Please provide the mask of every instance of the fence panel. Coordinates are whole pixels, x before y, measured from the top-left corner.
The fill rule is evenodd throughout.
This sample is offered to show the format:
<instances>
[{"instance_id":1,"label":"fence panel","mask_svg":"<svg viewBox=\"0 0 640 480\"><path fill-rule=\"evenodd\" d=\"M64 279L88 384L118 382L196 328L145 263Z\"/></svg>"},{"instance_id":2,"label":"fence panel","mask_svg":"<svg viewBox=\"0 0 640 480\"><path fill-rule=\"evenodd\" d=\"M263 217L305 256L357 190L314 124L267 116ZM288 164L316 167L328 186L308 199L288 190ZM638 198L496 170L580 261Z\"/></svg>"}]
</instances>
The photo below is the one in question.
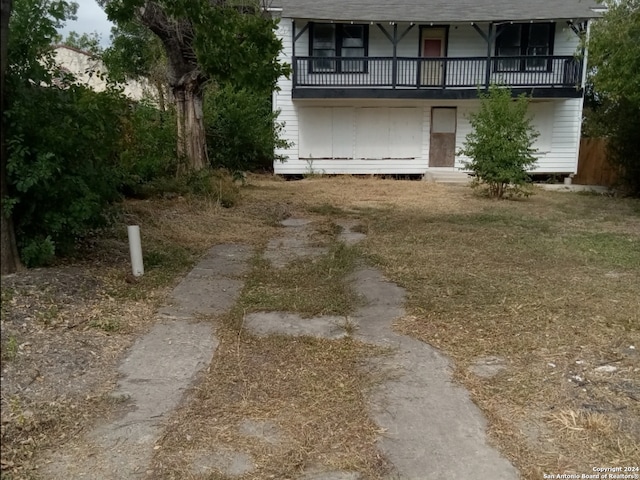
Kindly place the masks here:
<instances>
[{"instance_id":1,"label":"fence panel","mask_svg":"<svg viewBox=\"0 0 640 480\"><path fill-rule=\"evenodd\" d=\"M582 138L580 144L580 150L577 173L572 183L584 185L598 185L612 187L616 182L618 177L615 168L609 164L607 157L607 143L605 138Z\"/></svg>"}]
</instances>

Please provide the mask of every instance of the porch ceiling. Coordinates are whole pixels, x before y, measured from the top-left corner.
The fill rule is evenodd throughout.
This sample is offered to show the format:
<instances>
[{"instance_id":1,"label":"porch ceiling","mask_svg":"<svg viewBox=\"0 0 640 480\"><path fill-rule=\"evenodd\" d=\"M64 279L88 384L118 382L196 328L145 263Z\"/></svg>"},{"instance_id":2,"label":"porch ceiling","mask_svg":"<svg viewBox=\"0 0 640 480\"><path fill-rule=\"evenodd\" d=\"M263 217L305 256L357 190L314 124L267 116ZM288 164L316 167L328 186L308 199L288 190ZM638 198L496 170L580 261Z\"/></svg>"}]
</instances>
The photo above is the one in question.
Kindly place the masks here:
<instances>
[{"instance_id":1,"label":"porch ceiling","mask_svg":"<svg viewBox=\"0 0 640 480\"><path fill-rule=\"evenodd\" d=\"M591 9L599 6L592 0L422 0L274 0L272 6L283 8L282 16L290 18L345 21L355 21L440 22L445 23L454 22L518 21L587 18L600 16Z\"/></svg>"}]
</instances>

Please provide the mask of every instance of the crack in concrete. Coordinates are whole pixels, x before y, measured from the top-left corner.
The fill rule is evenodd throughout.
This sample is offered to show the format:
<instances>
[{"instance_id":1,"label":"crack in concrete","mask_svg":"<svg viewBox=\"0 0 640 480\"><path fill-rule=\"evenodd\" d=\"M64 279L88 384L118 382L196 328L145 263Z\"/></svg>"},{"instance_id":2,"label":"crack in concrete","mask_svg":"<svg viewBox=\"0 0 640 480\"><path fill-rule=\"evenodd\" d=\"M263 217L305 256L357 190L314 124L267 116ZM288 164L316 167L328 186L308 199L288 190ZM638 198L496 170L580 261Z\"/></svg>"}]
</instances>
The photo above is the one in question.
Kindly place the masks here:
<instances>
[{"instance_id":1,"label":"crack in concrete","mask_svg":"<svg viewBox=\"0 0 640 480\"><path fill-rule=\"evenodd\" d=\"M130 349L119 369L121 377L112 396L126 399L130 409L123 417L97 427L85 437L85 442L92 447L93 455L80 459L71 452L59 452L44 470L48 479L84 478L90 480L122 480L136 478L148 474L147 469L151 461L155 442L160 438L164 426L163 421L179 404L184 394L201 370L210 364L219 342L214 334L212 321L196 321L200 315L218 315L227 311L235 302L243 283L239 278L245 272L251 251L248 247L240 245L219 245L212 248L208 253L171 293L168 306L159 309L159 319L149 332L138 339ZM228 467L240 473L243 467L233 460Z\"/></svg>"},{"instance_id":2,"label":"crack in concrete","mask_svg":"<svg viewBox=\"0 0 640 480\"><path fill-rule=\"evenodd\" d=\"M355 327L355 338L369 344L392 348L392 354L372 360L372 366L388 378L370 392L369 403L371 416L384 432L378 442L379 448L394 466L394 478L410 480L438 480L444 478L473 478L479 480L515 480L520 476L509 461L487 443L485 419L478 407L472 402L466 390L453 382L450 362L446 357L428 344L397 333L392 328L393 321L405 315L405 290L386 279L378 269L361 267L350 276L350 281L365 303L348 320L351 328ZM305 335L334 339L347 335L346 318L323 316L308 319L289 312L262 312L249 315L244 325L255 335L283 334L296 336ZM354 235L355 221L338 221L343 230L338 239L353 244L365 238L364 234ZM326 480L340 478L359 478L352 472L308 472L301 477Z\"/></svg>"},{"instance_id":3,"label":"crack in concrete","mask_svg":"<svg viewBox=\"0 0 640 480\"><path fill-rule=\"evenodd\" d=\"M368 398L371 416L384 432L377 443L394 467L393 478L412 480L433 480L445 478L473 478L479 480L516 480L519 473L504 457L487 443L485 419L464 388L452 382L450 361L430 345L397 333L392 328L393 321L404 315L405 291L374 268L361 267L351 274L350 280L365 303L349 318L324 316L307 319L291 312L261 312L247 315L244 326L258 336L281 334L296 336L306 335L333 339L342 338L352 331L355 338L369 344L390 347L392 353L372 360L369 366L385 374L386 380L373 389ZM70 453L60 454L45 470L50 479L75 478L115 480L135 478L153 473L146 470L152 458L154 444L160 437L163 427L163 417L176 408L199 370L210 363L218 343L211 323L194 321L198 315L219 315L232 307L243 283L239 278L245 271L250 252L247 246L220 245L213 248L173 291L168 305L159 310L159 322L134 344L120 368L122 376L114 395L129 398L132 408L124 417L96 428L85 439L96 446L95 455L80 461ZM320 255L327 250L309 246L312 232L306 219L289 219L283 222L284 235L270 241L264 256L278 269L297 258ZM192 464L194 474L207 474L216 470L230 476L245 475L256 467L248 453L217 445L212 451L203 451L200 459ZM362 477L356 472L336 471L311 466L298 477L302 480L355 480ZM278 441L280 433L276 425L252 422L247 418L244 435L263 437L265 442ZM338 238L349 245L363 240L366 235L353 231L356 222L346 220L337 222L343 229Z\"/></svg>"}]
</instances>

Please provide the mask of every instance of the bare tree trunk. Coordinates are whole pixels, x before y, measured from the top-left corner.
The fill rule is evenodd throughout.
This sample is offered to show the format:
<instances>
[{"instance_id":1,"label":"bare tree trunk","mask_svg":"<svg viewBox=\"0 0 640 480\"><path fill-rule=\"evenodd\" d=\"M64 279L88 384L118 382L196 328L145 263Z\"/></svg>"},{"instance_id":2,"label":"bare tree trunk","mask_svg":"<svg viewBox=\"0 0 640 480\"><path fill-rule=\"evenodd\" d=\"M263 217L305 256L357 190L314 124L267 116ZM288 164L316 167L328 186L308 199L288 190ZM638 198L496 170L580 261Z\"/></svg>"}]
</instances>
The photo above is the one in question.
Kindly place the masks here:
<instances>
[{"instance_id":1,"label":"bare tree trunk","mask_svg":"<svg viewBox=\"0 0 640 480\"><path fill-rule=\"evenodd\" d=\"M194 34L192 25L188 19L178 19L170 17L165 11L161 5L152 0L148 0L140 10L138 17L141 23L149 28L162 42L167 58L167 80L176 101L178 141L177 149L180 160L185 162L180 168L178 173L185 173L191 171L197 171L207 167L209 163L207 153L203 114L203 104L204 96L203 87L207 79L199 67L193 45Z\"/></svg>"},{"instance_id":2,"label":"bare tree trunk","mask_svg":"<svg viewBox=\"0 0 640 480\"><path fill-rule=\"evenodd\" d=\"M204 94L201 87L195 82L187 82L173 89L176 104L178 140L178 155L181 160L186 159L188 164L182 165L178 173L185 173L189 171L197 171L206 168L209 164L206 146L206 138L203 114L203 108Z\"/></svg>"},{"instance_id":3,"label":"bare tree trunk","mask_svg":"<svg viewBox=\"0 0 640 480\"><path fill-rule=\"evenodd\" d=\"M5 215L4 204L4 200L7 193L7 185L6 181L7 165L6 124L5 126L4 115L6 105L5 84L5 73L7 65L7 46L9 30L9 22L12 6L12 0L1 0L1 7L0 11L1 15L0 31L1 53L1 72L0 85L2 101L1 139L0 174L0 199L1 197L0 212L1 221L0 230L0 246L1 250L0 267L0 272L2 275L12 273L18 270L21 266L17 249L15 235L12 218Z\"/></svg>"}]
</instances>

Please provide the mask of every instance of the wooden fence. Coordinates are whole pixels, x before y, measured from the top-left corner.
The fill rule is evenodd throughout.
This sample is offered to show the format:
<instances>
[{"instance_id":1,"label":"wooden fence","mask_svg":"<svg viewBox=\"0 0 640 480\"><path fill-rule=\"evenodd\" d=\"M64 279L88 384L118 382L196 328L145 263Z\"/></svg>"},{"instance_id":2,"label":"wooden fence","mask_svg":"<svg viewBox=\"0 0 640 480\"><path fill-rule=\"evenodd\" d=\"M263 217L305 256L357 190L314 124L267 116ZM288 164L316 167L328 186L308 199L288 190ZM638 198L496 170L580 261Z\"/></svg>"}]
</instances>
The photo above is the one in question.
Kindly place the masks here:
<instances>
[{"instance_id":1,"label":"wooden fence","mask_svg":"<svg viewBox=\"0 0 640 480\"><path fill-rule=\"evenodd\" d=\"M610 165L607 159L606 143L606 139L600 138L584 138L581 139L577 173L573 179L573 183L583 185L598 185L610 187L614 186L618 177L615 168Z\"/></svg>"}]
</instances>

